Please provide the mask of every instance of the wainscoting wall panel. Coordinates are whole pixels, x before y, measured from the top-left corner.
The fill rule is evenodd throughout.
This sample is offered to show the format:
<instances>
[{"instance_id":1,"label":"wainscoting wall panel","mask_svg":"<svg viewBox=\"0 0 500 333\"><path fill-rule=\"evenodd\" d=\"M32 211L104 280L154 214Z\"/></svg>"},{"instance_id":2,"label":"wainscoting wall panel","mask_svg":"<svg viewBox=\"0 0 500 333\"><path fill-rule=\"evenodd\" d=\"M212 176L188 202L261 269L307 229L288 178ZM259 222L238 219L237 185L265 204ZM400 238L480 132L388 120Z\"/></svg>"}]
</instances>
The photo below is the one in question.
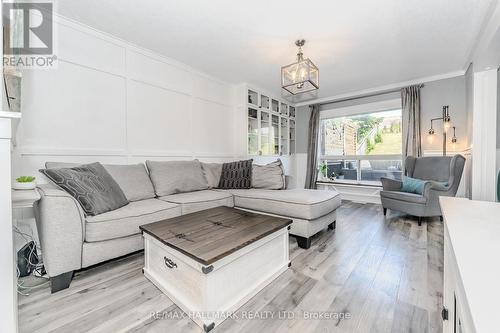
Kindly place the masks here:
<instances>
[{"instance_id":1,"label":"wainscoting wall panel","mask_svg":"<svg viewBox=\"0 0 500 333\"><path fill-rule=\"evenodd\" d=\"M213 80L208 79L204 75L200 74L194 76L193 89L193 95L201 99L212 102L224 105L233 105L233 91L227 89L225 85L220 82Z\"/></svg>"},{"instance_id":2,"label":"wainscoting wall panel","mask_svg":"<svg viewBox=\"0 0 500 333\"><path fill-rule=\"evenodd\" d=\"M233 147L234 138L228 139L226 131L232 131L231 123L232 125L233 110L231 107L196 98L193 101L192 127L193 145L196 153L212 153L215 155L223 154L231 151ZM243 135L237 134L234 135Z\"/></svg>"},{"instance_id":3,"label":"wainscoting wall panel","mask_svg":"<svg viewBox=\"0 0 500 333\"><path fill-rule=\"evenodd\" d=\"M127 129L128 147L132 153L137 152L157 151L184 152L190 151L191 147L191 100L190 96L131 80L128 84L127 88Z\"/></svg>"},{"instance_id":4,"label":"wainscoting wall panel","mask_svg":"<svg viewBox=\"0 0 500 333\"><path fill-rule=\"evenodd\" d=\"M23 72L22 109L22 118L17 135L18 146L34 149L74 149L106 149L110 150L125 149L126 137L126 101L126 83L125 78L60 60L57 69L51 70L34 70Z\"/></svg>"},{"instance_id":5,"label":"wainscoting wall panel","mask_svg":"<svg viewBox=\"0 0 500 333\"><path fill-rule=\"evenodd\" d=\"M65 22L58 21L57 27L58 37L56 46L56 50L58 58L70 62L98 70L104 72L125 76L126 70L126 61L125 57L126 47L115 42L111 39L104 39L100 35L90 33L73 24L65 24Z\"/></svg>"},{"instance_id":6,"label":"wainscoting wall panel","mask_svg":"<svg viewBox=\"0 0 500 333\"><path fill-rule=\"evenodd\" d=\"M13 153L13 177L23 174L41 177L37 170L47 161L122 163L138 163L147 159L170 160L199 158L206 161L219 162L243 158L247 155L234 142L239 133L231 125L235 120L234 86L176 61L59 16L54 16L54 23L58 33L57 54L59 61L57 70L35 70L23 73L22 107L23 117L16 134L16 143Z\"/></svg>"},{"instance_id":7,"label":"wainscoting wall panel","mask_svg":"<svg viewBox=\"0 0 500 333\"><path fill-rule=\"evenodd\" d=\"M147 83L173 91L190 95L192 94L193 80L193 76L185 69L174 66L154 57L148 56L138 52L130 51L127 54L127 62L128 76L133 80Z\"/></svg>"}]
</instances>

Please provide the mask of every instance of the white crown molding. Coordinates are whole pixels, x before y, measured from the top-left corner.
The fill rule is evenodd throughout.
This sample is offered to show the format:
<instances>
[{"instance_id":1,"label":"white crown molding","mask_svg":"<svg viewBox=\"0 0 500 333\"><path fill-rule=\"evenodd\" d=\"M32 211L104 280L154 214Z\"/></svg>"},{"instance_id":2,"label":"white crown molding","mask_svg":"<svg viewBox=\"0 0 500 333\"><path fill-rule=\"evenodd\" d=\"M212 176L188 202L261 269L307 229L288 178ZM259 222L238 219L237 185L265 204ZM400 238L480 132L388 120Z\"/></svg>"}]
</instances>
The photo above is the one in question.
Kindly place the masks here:
<instances>
[{"instance_id":1,"label":"white crown molding","mask_svg":"<svg viewBox=\"0 0 500 333\"><path fill-rule=\"evenodd\" d=\"M467 72L463 69L456 71L430 76L420 78L407 81L400 82L387 85L370 88L327 97L312 100L305 102L297 103L296 106L297 107L320 103L334 102L340 100L347 98L357 97L361 97L375 93L382 93L386 91L390 92L389 91L411 85L430 82L462 76Z\"/></svg>"},{"instance_id":2,"label":"white crown molding","mask_svg":"<svg viewBox=\"0 0 500 333\"><path fill-rule=\"evenodd\" d=\"M474 41L470 47L464 68L467 69L472 62L478 67L473 70L477 71L489 70L485 67L498 67L500 58L498 56L499 43L497 37L499 35L500 23L500 2L496 1L492 1L481 26L477 32ZM492 47L492 45L496 45L496 47Z\"/></svg>"}]
</instances>

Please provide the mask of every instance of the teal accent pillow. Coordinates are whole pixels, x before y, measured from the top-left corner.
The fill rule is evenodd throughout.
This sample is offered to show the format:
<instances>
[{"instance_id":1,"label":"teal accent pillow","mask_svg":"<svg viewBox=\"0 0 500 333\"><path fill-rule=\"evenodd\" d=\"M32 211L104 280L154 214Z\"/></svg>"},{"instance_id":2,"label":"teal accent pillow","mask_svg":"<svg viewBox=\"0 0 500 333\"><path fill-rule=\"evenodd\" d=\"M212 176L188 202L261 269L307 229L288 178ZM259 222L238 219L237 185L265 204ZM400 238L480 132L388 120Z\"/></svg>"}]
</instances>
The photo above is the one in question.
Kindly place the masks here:
<instances>
[{"instance_id":1,"label":"teal accent pillow","mask_svg":"<svg viewBox=\"0 0 500 333\"><path fill-rule=\"evenodd\" d=\"M409 177L403 177L403 183L401 189L402 192L406 192L411 193L418 194L422 195L424 189L425 181L422 180Z\"/></svg>"}]
</instances>

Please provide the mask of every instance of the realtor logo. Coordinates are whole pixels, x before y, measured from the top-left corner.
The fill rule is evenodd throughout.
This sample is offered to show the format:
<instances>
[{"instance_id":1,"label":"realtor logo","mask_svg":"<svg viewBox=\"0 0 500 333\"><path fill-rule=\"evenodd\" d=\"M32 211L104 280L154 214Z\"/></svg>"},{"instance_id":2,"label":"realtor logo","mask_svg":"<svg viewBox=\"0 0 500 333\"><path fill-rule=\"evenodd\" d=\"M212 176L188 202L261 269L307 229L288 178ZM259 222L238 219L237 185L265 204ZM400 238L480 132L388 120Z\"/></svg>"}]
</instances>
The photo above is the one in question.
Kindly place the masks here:
<instances>
[{"instance_id":1,"label":"realtor logo","mask_svg":"<svg viewBox=\"0 0 500 333\"><path fill-rule=\"evenodd\" d=\"M17 2L7 3L3 2L3 9L4 41L4 66L27 68L34 68L46 67L53 68L56 57L53 53L54 52L53 29L53 2Z\"/></svg>"}]
</instances>

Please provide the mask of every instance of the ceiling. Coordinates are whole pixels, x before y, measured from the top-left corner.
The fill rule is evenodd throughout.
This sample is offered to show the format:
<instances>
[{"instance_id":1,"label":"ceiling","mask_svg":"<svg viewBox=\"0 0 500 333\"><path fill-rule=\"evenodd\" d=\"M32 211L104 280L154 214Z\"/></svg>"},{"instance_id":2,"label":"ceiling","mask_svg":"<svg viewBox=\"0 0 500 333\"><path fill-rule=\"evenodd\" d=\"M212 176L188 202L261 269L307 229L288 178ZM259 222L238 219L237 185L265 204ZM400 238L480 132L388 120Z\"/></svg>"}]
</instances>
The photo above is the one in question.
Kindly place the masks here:
<instances>
[{"instance_id":1,"label":"ceiling","mask_svg":"<svg viewBox=\"0 0 500 333\"><path fill-rule=\"evenodd\" d=\"M294 61L296 52L294 41L299 38L305 38L304 56L309 58L320 68L320 89L314 98L322 98L456 71L464 69L489 8L493 0L359 0L355 1L335 0L283 1L255 0L246 2L231 0L141 0L66 0L57 2L57 11L62 15L182 62L231 83L248 82L280 95L280 67Z\"/></svg>"}]
</instances>

